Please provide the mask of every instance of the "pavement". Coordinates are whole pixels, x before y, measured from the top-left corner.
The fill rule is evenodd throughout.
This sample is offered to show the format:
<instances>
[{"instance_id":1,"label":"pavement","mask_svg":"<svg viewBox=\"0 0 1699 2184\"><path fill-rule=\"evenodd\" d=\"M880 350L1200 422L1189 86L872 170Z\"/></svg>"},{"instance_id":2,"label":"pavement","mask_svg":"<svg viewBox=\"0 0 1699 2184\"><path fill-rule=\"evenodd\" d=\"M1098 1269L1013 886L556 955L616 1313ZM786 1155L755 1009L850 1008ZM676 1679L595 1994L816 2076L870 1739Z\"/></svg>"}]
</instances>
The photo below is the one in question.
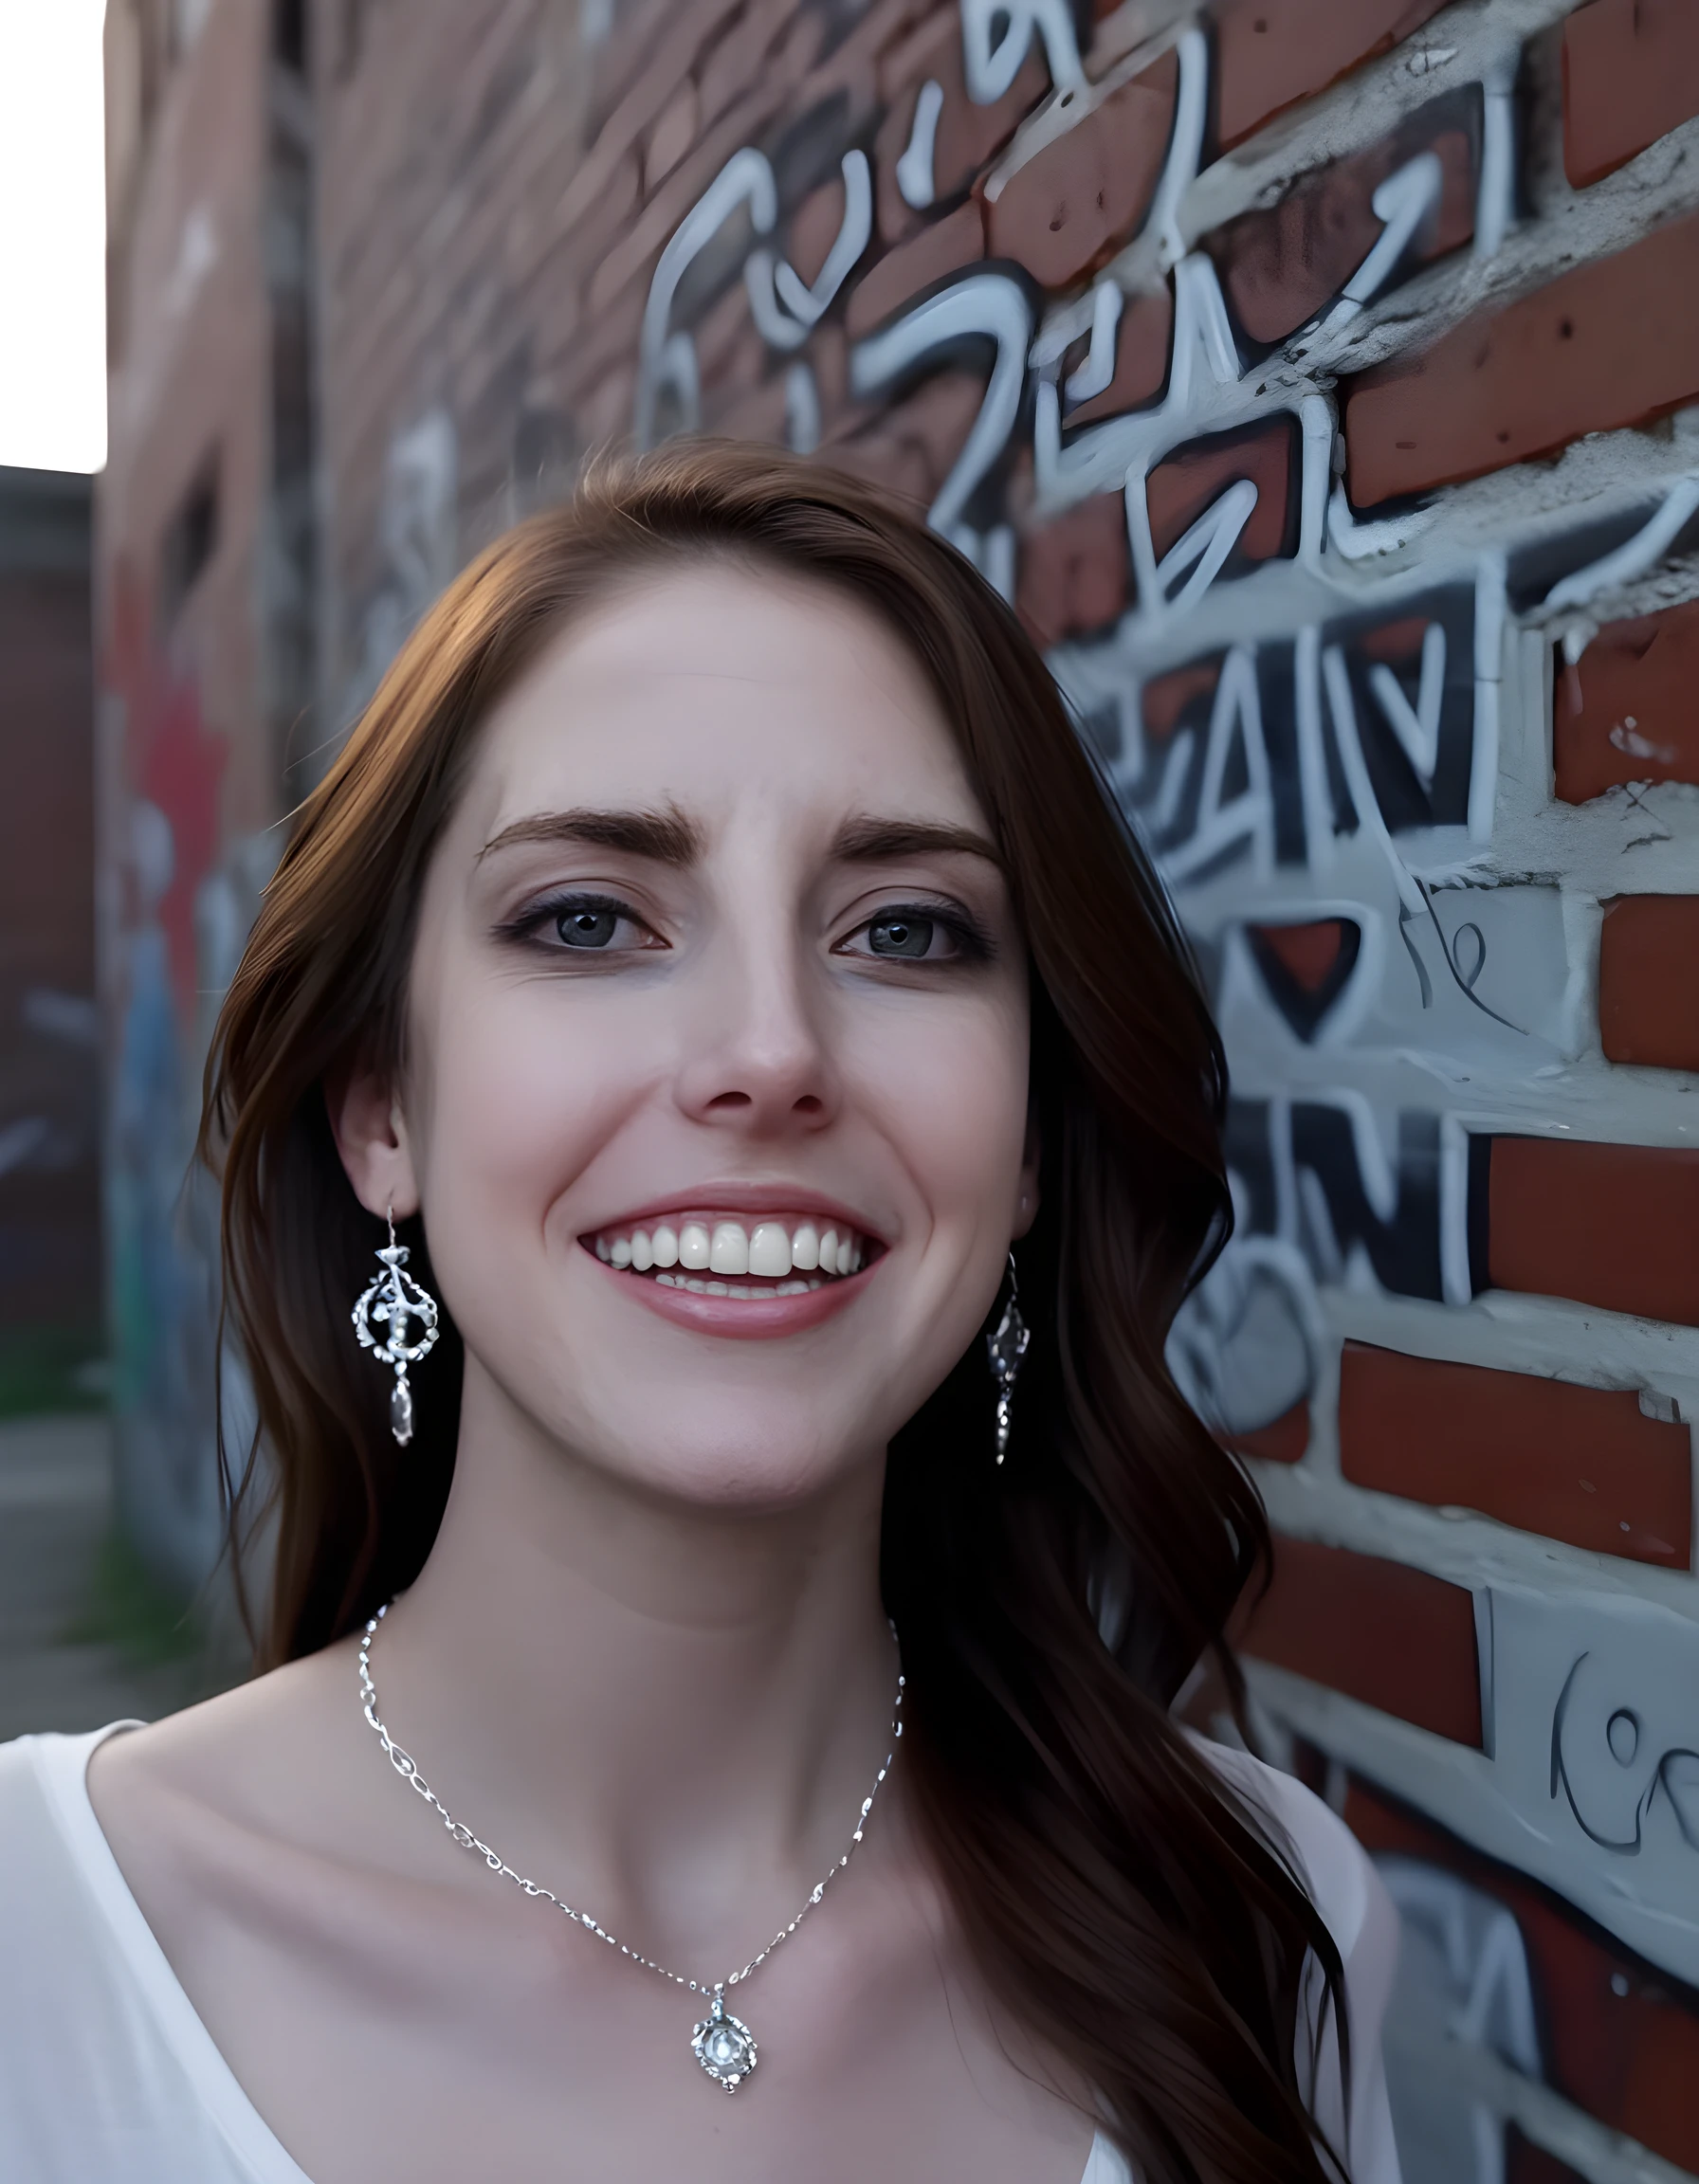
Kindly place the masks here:
<instances>
[{"instance_id":1,"label":"pavement","mask_svg":"<svg viewBox=\"0 0 1699 2184\"><path fill-rule=\"evenodd\" d=\"M111 1531L111 1438L108 1421L100 1415L67 1415L0 1423L0 1741L39 1730L80 1731L120 1719L153 1720L186 1703L209 1688L205 1663L188 1648L162 1660L155 1632L126 1631L122 1609L115 1609L101 1552Z\"/></svg>"}]
</instances>

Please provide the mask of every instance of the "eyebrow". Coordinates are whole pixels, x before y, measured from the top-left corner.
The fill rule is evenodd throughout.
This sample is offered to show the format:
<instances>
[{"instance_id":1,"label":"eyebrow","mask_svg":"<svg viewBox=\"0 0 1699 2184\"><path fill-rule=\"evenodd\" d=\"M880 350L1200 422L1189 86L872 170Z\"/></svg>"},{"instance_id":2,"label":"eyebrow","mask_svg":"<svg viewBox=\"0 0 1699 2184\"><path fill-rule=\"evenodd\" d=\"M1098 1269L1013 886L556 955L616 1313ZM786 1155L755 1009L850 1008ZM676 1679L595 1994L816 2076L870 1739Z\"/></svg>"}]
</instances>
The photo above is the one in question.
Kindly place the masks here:
<instances>
[{"instance_id":1,"label":"eyebrow","mask_svg":"<svg viewBox=\"0 0 1699 2184\"><path fill-rule=\"evenodd\" d=\"M701 829L674 805L662 810L621 810L582 808L529 815L503 828L479 851L479 862L501 849L534 844L582 844L612 849L676 867L686 867L700 859L703 846ZM863 814L846 821L833 838L830 855L838 862L868 864L942 854L968 854L1002 868L1004 860L990 840L969 828L947 824Z\"/></svg>"},{"instance_id":2,"label":"eyebrow","mask_svg":"<svg viewBox=\"0 0 1699 2184\"><path fill-rule=\"evenodd\" d=\"M686 866L698 860L703 845L699 828L674 806L662 810L621 810L582 808L535 814L514 822L492 837L479 853L479 862L499 850L528 844L584 844L612 849L673 866Z\"/></svg>"},{"instance_id":3,"label":"eyebrow","mask_svg":"<svg viewBox=\"0 0 1699 2184\"><path fill-rule=\"evenodd\" d=\"M839 861L856 863L897 861L910 857L955 853L976 856L1002 869L1004 859L991 841L972 829L946 824L863 815L845 822L834 838L831 854Z\"/></svg>"}]
</instances>

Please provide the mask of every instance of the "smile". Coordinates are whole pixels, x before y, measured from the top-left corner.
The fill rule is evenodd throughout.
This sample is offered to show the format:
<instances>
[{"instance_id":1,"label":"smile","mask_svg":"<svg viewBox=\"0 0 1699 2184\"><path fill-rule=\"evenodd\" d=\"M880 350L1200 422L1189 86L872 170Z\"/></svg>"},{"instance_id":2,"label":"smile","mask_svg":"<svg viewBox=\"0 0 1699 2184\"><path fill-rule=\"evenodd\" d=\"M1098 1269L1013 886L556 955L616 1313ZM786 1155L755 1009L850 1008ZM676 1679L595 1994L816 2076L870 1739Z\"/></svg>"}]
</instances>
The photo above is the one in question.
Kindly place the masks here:
<instances>
[{"instance_id":1,"label":"smile","mask_svg":"<svg viewBox=\"0 0 1699 2184\"><path fill-rule=\"evenodd\" d=\"M806 1295L858 1273L876 1246L846 1222L830 1222L812 1216L747 1218L709 1212L684 1212L606 1228L587 1240L598 1259L614 1269L646 1277L656 1284L703 1296L760 1300Z\"/></svg>"}]
</instances>

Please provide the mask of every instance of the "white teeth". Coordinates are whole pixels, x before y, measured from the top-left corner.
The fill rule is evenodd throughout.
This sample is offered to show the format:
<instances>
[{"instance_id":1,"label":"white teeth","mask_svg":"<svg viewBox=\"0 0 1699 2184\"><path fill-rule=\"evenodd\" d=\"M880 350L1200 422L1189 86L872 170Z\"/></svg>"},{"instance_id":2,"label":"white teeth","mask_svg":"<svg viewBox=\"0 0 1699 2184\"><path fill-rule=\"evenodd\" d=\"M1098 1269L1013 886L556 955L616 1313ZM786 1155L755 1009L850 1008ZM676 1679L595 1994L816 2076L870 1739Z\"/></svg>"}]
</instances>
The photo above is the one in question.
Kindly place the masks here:
<instances>
[{"instance_id":1,"label":"white teeth","mask_svg":"<svg viewBox=\"0 0 1699 2184\"><path fill-rule=\"evenodd\" d=\"M703 1293L754 1297L776 1294L797 1294L820 1286L819 1279L796 1284L783 1279L793 1272L840 1279L859 1271L866 1261L863 1241L853 1230L839 1231L833 1225L821 1231L813 1221L802 1221L793 1230L782 1221L765 1220L750 1225L727 1218L711 1223L687 1219L675 1229L669 1223L594 1235L593 1248L602 1263L646 1275L655 1269L655 1279ZM745 1275L780 1284L776 1290L728 1284L723 1278ZM669 1275L673 1267L722 1277L707 1284Z\"/></svg>"},{"instance_id":2,"label":"white teeth","mask_svg":"<svg viewBox=\"0 0 1699 2184\"><path fill-rule=\"evenodd\" d=\"M708 1264L714 1273L723 1275L743 1275L750 1271L749 1244L747 1235L741 1225L734 1222L722 1222L715 1225L711 1239Z\"/></svg>"},{"instance_id":3,"label":"white teeth","mask_svg":"<svg viewBox=\"0 0 1699 2184\"><path fill-rule=\"evenodd\" d=\"M793 1280L780 1283L773 1289L758 1289L743 1284L700 1280L682 1274L660 1272L654 1277L659 1284L687 1290L695 1294L722 1295L750 1300L773 1296L790 1296L806 1294L824 1286L823 1280Z\"/></svg>"}]
</instances>

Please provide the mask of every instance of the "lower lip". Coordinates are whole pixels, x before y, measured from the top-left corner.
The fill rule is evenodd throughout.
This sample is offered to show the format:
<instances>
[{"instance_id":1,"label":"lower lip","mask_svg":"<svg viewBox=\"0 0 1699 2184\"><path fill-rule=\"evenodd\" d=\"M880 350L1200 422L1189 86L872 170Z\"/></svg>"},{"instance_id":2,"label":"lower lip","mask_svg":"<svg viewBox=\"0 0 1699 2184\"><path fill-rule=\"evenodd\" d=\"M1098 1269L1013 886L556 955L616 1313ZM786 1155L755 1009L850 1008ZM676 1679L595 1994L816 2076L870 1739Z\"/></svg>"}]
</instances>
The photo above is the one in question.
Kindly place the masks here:
<instances>
[{"instance_id":1,"label":"lower lip","mask_svg":"<svg viewBox=\"0 0 1699 2184\"><path fill-rule=\"evenodd\" d=\"M877 1265L877 1260L854 1275L837 1278L805 1293L766 1298L716 1297L671 1286L612 1267L587 1252L597 1270L621 1285L622 1291L674 1323L704 1334L748 1339L776 1338L813 1329L826 1322L859 1294Z\"/></svg>"}]
</instances>

